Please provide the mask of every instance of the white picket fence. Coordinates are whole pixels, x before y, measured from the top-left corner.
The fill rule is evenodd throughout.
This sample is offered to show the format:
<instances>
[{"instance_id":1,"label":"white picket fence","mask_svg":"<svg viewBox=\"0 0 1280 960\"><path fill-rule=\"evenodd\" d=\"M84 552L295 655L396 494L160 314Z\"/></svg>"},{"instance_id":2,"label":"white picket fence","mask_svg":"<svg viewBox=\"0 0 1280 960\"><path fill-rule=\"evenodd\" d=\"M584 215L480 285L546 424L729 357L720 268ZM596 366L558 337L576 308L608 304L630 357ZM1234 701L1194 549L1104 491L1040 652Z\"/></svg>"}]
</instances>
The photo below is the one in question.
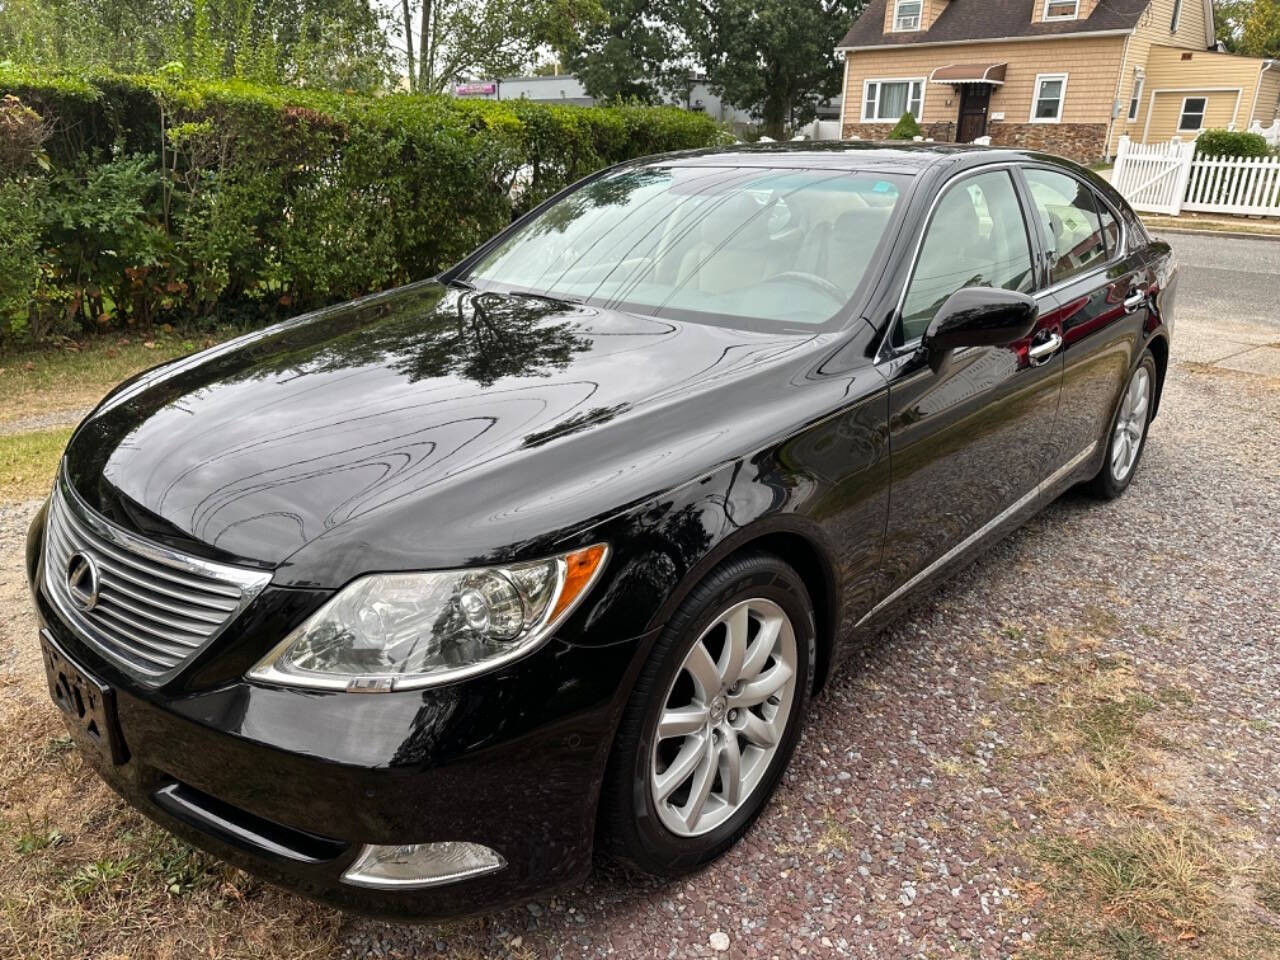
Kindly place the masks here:
<instances>
[{"instance_id":1,"label":"white picket fence","mask_svg":"<svg viewBox=\"0 0 1280 960\"><path fill-rule=\"evenodd\" d=\"M1189 211L1228 213L1244 215L1280 216L1280 158L1202 158L1194 158L1182 208Z\"/></svg>"},{"instance_id":2,"label":"white picket fence","mask_svg":"<svg viewBox=\"0 0 1280 960\"><path fill-rule=\"evenodd\" d=\"M1181 210L1195 147L1195 141L1183 141L1176 137L1168 143L1148 144L1135 144L1126 136L1120 139L1112 177L1112 184L1136 209L1177 216Z\"/></svg>"},{"instance_id":3,"label":"white picket fence","mask_svg":"<svg viewBox=\"0 0 1280 960\"><path fill-rule=\"evenodd\" d=\"M1248 129L1248 132L1263 136L1268 142L1271 147L1275 148L1280 147L1280 120L1276 120L1268 127L1263 127L1258 121L1254 121Z\"/></svg>"},{"instance_id":4,"label":"white picket fence","mask_svg":"<svg viewBox=\"0 0 1280 960\"><path fill-rule=\"evenodd\" d=\"M1280 216L1280 158L1195 157L1195 140L1184 142L1177 138L1166 144L1134 144L1122 136L1112 177L1112 184L1136 209L1177 216L1182 210L1240 215Z\"/></svg>"}]
</instances>

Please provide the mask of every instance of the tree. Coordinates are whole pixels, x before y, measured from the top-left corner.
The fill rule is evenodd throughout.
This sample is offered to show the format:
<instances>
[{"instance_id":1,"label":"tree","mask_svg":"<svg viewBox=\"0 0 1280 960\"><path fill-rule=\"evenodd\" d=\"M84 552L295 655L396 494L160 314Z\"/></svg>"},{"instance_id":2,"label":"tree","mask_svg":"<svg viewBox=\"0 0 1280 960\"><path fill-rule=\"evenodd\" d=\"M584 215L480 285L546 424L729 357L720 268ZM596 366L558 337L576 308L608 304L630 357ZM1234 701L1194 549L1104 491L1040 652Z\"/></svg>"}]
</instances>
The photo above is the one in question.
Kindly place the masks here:
<instances>
[{"instance_id":1,"label":"tree","mask_svg":"<svg viewBox=\"0 0 1280 960\"><path fill-rule=\"evenodd\" d=\"M604 0L593 16L584 18L581 29L566 39L560 49L568 70L577 76L591 96L601 100L630 99L653 103L681 88L689 71L686 42L669 10L656 8L649 0Z\"/></svg>"},{"instance_id":2,"label":"tree","mask_svg":"<svg viewBox=\"0 0 1280 960\"><path fill-rule=\"evenodd\" d=\"M422 0L418 29L416 89L422 92L443 92L456 82L469 79L496 77L528 69L538 60L540 51L549 46L560 48L598 9L598 0L429 0Z\"/></svg>"},{"instance_id":3,"label":"tree","mask_svg":"<svg viewBox=\"0 0 1280 960\"><path fill-rule=\"evenodd\" d=\"M103 69L124 72L153 72L169 62L182 62L188 75L203 77L240 76L267 83L289 83L326 88L372 90L386 85L392 58L381 16L368 0L0 0L0 60L78 70Z\"/></svg>"},{"instance_id":4,"label":"tree","mask_svg":"<svg viewBox=\"0 0 1280 960\"><path fill-rule=\"evenodd\" d=\"M838 94L842 73L840 60L834 48L862 8L866 0L692 0L681 5L680 25L713 87L730 103L751 110L762 119L766 135L780 140L792 128L814 118L818 102Z\"/></svg>"},{"instance_id":5,"label":"tree","mask_svg":"<svg viewBox=\"0 0 1280 960\"><path fill-rule=\"evenodd\" d=\"M1237 52L1247 56L1270 58L1280 57L1280 0L1253 0L1243 19L1241 37Z\"/></svg>"},{"instance_id":6,"label":"tree","mask_svg":"<svg viewBox=\"0 0 1280 960\"><path fill-rule=\"evenodd\" d=\"M1216 38L1231 52L1237 52L1243 30L1244 21L1253 4L1251 0L1217 0L1214 4L1214 22Z\"/></svg>"},{"instance_id":7,"label":"tree","mask_svg":"<svg viewBox=\"0 0 1280 960\"><path fill-rule=\"evenodd\" d=\"M910 140L924 135L915 117L909 110L902 115L902 116L889 135L888 140Z\"/></svg>"}]
</instances>

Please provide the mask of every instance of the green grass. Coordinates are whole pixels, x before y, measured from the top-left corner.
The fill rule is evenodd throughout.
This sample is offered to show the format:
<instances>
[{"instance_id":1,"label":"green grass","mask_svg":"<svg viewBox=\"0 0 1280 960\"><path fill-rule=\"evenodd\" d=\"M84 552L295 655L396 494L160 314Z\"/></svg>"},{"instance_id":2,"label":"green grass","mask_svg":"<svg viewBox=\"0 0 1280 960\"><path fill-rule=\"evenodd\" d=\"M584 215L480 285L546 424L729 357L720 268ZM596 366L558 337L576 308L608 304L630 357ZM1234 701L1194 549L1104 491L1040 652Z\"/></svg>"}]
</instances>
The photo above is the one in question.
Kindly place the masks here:
<instances>
[{"instance_id":1,"label":"green grass","mask_svg":"<svg viewBox=\"0 0 1280 960\"><path fill-rule=\"evenodd\" d=\"M0 354L0 424L58 411L70 411L92 406L116 384L140 371L213 344L225 335L191 337L159 331L144 337L99 337Z\"/></svg>"},{"instance_id":2,"label":"green grass","mask_svg":"<svg viewBox=\"0 0 1280 960\"><path fill-rule=\"evenodd\" d=\"M71 428L58 428L51 430L0 436L0 502L28 500L43 497L50 489L58 462L72 432Z\"/></svg>"}]
</instances>

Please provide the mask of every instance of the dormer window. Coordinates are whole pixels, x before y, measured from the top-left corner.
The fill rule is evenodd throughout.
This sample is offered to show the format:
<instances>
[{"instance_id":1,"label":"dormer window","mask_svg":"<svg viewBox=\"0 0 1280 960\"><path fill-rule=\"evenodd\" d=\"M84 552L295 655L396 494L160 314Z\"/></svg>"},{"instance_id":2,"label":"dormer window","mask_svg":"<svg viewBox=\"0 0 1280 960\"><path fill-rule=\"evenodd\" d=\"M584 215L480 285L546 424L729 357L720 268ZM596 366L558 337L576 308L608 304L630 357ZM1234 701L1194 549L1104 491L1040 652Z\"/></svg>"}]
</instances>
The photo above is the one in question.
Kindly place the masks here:
<instances>
[{"instance_id":1,"label":"dormer window","mask_svg":"<svg viewBox=\"0 0 1280 960\"><path fill-rule=\"evenodd\" d=\"M1060 20L1077 19L1079 10L1079 0L1045 0L1044 15L1044 20Z\"/></svg>"},{"instance_id":2,"label":"dormer window","mask_svg":"<svg viewBox=\"0 0 1280 960\"><path fill-rule=\"evenodd\" d=\"M906 32L919 30L921 25L922 7L922 0L896 0L893 26L894 32Z\"/></svg>"}]
</instances>

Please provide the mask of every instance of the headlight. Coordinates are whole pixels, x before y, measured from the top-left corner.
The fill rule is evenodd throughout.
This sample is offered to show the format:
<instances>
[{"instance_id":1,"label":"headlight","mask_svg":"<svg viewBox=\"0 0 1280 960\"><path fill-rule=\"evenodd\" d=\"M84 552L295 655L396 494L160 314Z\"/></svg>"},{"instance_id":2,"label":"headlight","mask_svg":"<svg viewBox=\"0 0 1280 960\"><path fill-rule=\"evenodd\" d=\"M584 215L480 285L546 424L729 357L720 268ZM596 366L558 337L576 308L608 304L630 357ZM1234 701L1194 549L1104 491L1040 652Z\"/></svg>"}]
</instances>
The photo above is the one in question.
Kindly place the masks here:
<instances>
[{"instance_id":1,"label":"headlight","mask_svg":"<svg viewBox=\"0 0 1280 960\"><path fill-rule=\"evenodd\" d=\"M496 668L536 649L566 617L589 589L605 565L607 547L602 544L541 561L478 569L420 573L370 575L354 581L332 598L249 672L249 678L283 685L374 693L439 685Z\"/></svg>"}]
</instances>

